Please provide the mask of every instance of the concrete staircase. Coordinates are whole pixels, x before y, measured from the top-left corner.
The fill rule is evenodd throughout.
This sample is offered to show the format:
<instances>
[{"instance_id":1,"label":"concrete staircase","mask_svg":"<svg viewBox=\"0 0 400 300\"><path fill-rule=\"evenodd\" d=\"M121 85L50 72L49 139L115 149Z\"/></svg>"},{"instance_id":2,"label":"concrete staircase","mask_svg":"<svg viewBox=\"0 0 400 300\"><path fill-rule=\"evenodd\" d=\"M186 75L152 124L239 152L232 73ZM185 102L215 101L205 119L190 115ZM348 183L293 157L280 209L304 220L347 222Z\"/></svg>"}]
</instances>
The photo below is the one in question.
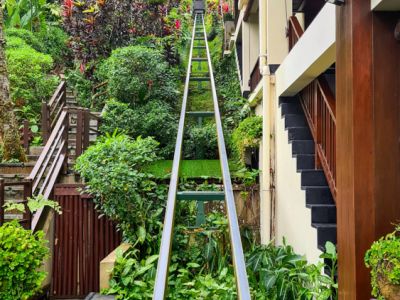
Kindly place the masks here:
<instances>
[{"instance_id":1,"label":"concrete staircase","mask_svg":"<svg viewBox=\"0 0 400 300\"><path fill-rule=\"evenodd\" d=\"M43 149L43 146L38 147L30 147L30 150L27 156L28 162L24 163L7 165L3 164L0 169L0 179L2 179L7 183L15 183L22 182L29 175L33 168ZM4 197L5 203L9 202L18 203L24 203L24 187L21 185L16 185L14 186L6 186L4 190ZM5 213L4 218L6 222L13 220L23 220L23 213L15 211Z\"/></svg>"},{"instance_id":2,"label":"concrete staircase","mask_svg":"<svg viewBox=\"0 0 400 300\"><path fill-rule=\"evenodd\" d=\"M296 158L297 168L297 172L301 174L301 188L305 191L306 199L305 205L311 210L311 226L317 229L318 248L323 251L326 242L330 241L336 244L336 206L334 201L323 171L315 169L315 145L302 108L299 101L293 98L281 98L280 103L282 116L285 120L285 128L288 132L289 143L292 145L292 156Z\"/></svg>"}]
</instances>

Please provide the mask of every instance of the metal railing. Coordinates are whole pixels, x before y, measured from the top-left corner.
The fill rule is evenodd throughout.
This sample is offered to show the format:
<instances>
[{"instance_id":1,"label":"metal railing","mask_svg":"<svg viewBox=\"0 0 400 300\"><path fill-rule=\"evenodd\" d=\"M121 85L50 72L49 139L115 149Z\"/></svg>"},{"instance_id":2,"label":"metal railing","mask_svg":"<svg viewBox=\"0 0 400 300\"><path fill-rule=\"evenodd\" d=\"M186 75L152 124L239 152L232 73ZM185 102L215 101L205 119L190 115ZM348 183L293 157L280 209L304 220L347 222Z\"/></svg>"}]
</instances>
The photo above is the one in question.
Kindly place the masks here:
<instances>
[{"instance_id":1,"label":"metal railing","mask_svg":"<svg viewBox=\"0 0 400 300\"><path fill-rule=\"evenodd\" d=\"M321 76L312 82L300 92L300 100L315 143L315 167L318 169L322 168L324 172L334 199L336 199L337 188L336 187L336 103L335 98L325 78ZM304 33L297 18L293 16L289 21L289 46L291 50Z\"/></svg>"},{"instance_id":2,"label":"metal railing","mask_svg":"<svg viewBox=\"0 0 400 300\"><path fill-rule=\"evenodd\" d=\"M219 153L221 167L224 187L224 192L227 214L228 218L233 261L237 286L238 298L242 300L250 299L250 292L238 221L237 216L230 174L221 118L215 85L211 60L207 39L203 15L201 14L195 14L191 45L190 47L189 60L178 130L170 182L161 243L154 290L153 299L160 300L166 297L168 281L168 270L170 261L174 226L174 220L178 189L179 171L182 152L183 138L189 91L189 85L191 78L191 70L193 59L193 52L196 32L202 34L206 52L209 72L209 77L212 94L217 132ZM202 31L195 31L199 25Z\"/></svg>"}]
</instances>

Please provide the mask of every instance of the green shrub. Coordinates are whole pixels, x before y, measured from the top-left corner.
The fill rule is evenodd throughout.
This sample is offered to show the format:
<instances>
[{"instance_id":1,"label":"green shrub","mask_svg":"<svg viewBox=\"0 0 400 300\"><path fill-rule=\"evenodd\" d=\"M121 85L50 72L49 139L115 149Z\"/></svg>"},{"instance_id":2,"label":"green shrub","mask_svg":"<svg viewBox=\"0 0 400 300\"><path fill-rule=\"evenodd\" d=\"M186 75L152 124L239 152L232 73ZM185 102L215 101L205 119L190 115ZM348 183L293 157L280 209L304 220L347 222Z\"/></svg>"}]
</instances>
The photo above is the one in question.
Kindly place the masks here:
<instances>
[{"instance_id":1,"label":"green shrub","mask_svg":"<svg viewBox=\"0 0 400 300\"><path fill-rule=\"evenodd\" d=\"M20 108L20 116L29 119L33 113L36 117L40 114L41 102L49 100L60 80L55 76L48 75L54 65L51 56L36 51L27 45L26 47L11 49L7 49L6 53L8 68L10 82L11 96L17 108Z\"/></svg>"},{"instance_id":2,"label":"green shrub","mask_svg":"<svg viewBox=\"0 0 400 300\"><path fill-rule=\"evenodd\" d=\"M152 138L143 139L140 137L134 140L125 135L115 135L99 138L95 145L88 148L77 160L75 168L85 180L88 192L93 195L96 203L100 211L111 219L117 222L127 240L138 247L143 246L145 254L158 247L158 242L161 224L161 215L164 204L165 191L158 193L159 186L152 180L152 176L144 171L145 167L157 159L156 153L158 143Z\"/></svg>"},{"instance_id":3,"label":"green shrub","mask_svg":"<svg viewBox=\"0 0 400 300\"><path fill-rule=\"evenodd\" d=\"M255 299L267 300L272 299L313 299L330 300L337 299L337 285L334 280L334 275L329 277L321 273L324 267L324 263L316 264L308 264L305 257L295 253L292 247L286 244L284 239L283 245L276 246L272 243L265 245L254 246L246 255L246 260L249 282L254 292L253 297ZM329 253L321 255L336 260L336 250L333 244L328 242Z\"/></svg>"},{"instance_id":4,"label":"green shrub","mask_svg":"<svg viewBox=\"0 0 400 300\"><path fill-rule=\"evenodd\" d=\"M68 70L66 73L66 77L68 86L72 87L75 92L76 92L77 96L77 102L79 106L89 108L93 106L92 99L92 85L93 87L92 81L86 78L77 68L73 70ZM101 109L104 103L96 103L94 106Z\"/></svg>"},{"instance_id":5,"label":"green shrub","mask_svg":"<svg viewBox=\"0 0 400 300\"><path fill-rule=\"evenodd\" d=\"M178 102L178 78L176 72L168 65L163 56L159 51L140 46L131 46L114 50L111 56L104 62L96 73L97 77L102 81L108 81L108 92L110 97L135 106L139 104L143 104L152 99L160 99L176 105Z\"/></svg>"},{"instance_id":6,"label":"green shrub","mask_svg":"<svg viewBox=\"0 0 400 300\"><path fill-rule=\"evenodd\" d=\"M218 144L217 139L216 128L215 123L208 123L204 125L199 125L193 126L188 128L187 133L187 138L184 145L185 157L187 159L195 159L193 158L202 159L216 159L218 156Z\"/></svg>"},{"instance_id":7,"label":"green shrub","mask_svg":"<svg viewBox=\"0 0 400 300\"><path fill-rule=\"evenodd\" d=\"M121 131L134 138L139 136L146 137L152 137L160 143L160 149L159 153L161 157L167 158L171 157L173 153L176 139L177 127L177 118L168 104L162 101L154 100L132 110L127 104L114 101L109 101L107 104L103 115L102 130L104 132L112 133L116 130Z\"/></svg>"},{"instance_id":8,"label":"green shrub","mask_svg":"<svg viewBox=\"0 0 400 300\"><path fill-rule=\"evenodd\" d=\"M239 160L243 163L245 162L245 157L246 149L253 148L258 148L261 141L262 133L262 117L258 116L252 116L254 117L249 117L243 120L236 129L232 132L232 145L233 151L235 158Z\"/></svg>"},{"instance_id":9,"label":"green shrub","mask_svg":"<svg viewBox=\"0 0 400 300\"><path fill-rule=\"evenodd\" d=\"M25 29L10 28L5 30L5 34L6 38L15 37L21 38L21 39L25 41L26 44L30 46L37 51L41 52L43 49L43 47L40 42L38 38L30 31Z\"/></svg>"},{"instance_id":10,"label":"green shrub","mask_svg":"<svg viewBox=\"0 0 400 300\"><path fill-rule=\"evenodd\" d=\"M37 35L39 41L42 46L43 52L47 54L51 55L56 65L64 65L72 62L70 59L66 61L66 58L71 57L72 53L70 49L68 48L67 44L68 40L68 36L60 27L52 26L48 25L41 30Z\"/></svg>"},{"instance_id":11,"label":"green shrub","mask_svg":"<svg viewBox=\"0 0 400 300\"><path fill-rule=\"evenodd\" d=\"M400 226L397 226L395 231L381 238L372 244L371 248L366 252L365 261L366 266L371 269L371 273L372 295L380 299L385 299L385 292L390 293L389 285L400 285ZM386 291L382 291L381 288L386 289Z\"/></svg>"},{"instance_id":12,"label":"green shrub","mask_svg":"<svg viewBox=\"0 0 400 300\"><path fill-rule=\"evenodd\" d=\"M11 37L6 37L6 49L14 49L19 48L28 47L28 45L22 38L14 36L9 36Z\"/></svg>"},{"instance_id":13,"label":"green shrub","mask_svg":"<svg viewBox=\"0 0 400 300\"><path fill-rule=\"evenodd\" d=\"M114 268L112 274L112 278L110 282L110 288L105 292L108 294L118 294L117 299L129 300L140 299L150 299L152 298L156 267L156 263L159 255L153 255L143 259L138 258L138 251L133 248L127 250L124 254L118 251Z\"/></svg>"},{"instance_id":14,"label":"green shrub","mask_svg":"<svg viewBox=\"0 0 400 300\"><path fill-rule=\"evenodd\" d=\"M46 242L41 231L34 234L29 230L25 230L15 221L7 223L0 227L0 298L4 300L12 300L19 299L23 300L35 295L41 288L41 282L45 279L46 273L38 270L42 265L44 260L49 254L49 250L46 246Z\"/></svg>"}]
</instances>

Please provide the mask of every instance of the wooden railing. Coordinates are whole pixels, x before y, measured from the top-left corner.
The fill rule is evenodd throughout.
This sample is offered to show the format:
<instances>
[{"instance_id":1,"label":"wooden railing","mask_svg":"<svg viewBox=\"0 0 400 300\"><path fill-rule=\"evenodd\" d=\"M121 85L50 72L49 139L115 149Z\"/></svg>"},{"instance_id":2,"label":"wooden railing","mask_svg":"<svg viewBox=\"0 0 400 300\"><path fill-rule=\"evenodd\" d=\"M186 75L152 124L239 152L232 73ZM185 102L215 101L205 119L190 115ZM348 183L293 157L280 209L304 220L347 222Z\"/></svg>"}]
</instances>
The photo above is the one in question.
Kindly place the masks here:
<instances>
[{"instance_id":1,"label":"wooden railing","mask_svg":"<svg viewBox=\"0 0 400 300\"><path fill-rule=\"evenodd\" d=\"M335 99L325 79L323 77L315 80L304 89L300 94L301 100L301 104L303 108L315 142L316 161L315 162L316 168L322 168L327 178L328 183L334 198L336 198L336 124L335 103Z\"/></svg>"},{"instance_id":2,"label":"wooden railing","mask_svg":"<svg viewBox=\"0 0 400 300\"><path fill-rule=\"evenodd\" d=\"M47 198L52 194L54 185L61 173L66 173L68 168L68 162L79 156L89 145L99 133L99 127L100 122L99 117L91 113L88 109L80 108L72 108L64 107L56 122L54 127L40 156L27 180L32 180L32 193L35 195L41 194ZM36 229L44 214L43 209L36 212L32 220L32 230ZM90 121L94 119L97 121L95 128L91 127ZM70 135L75 135L75 138L70 138Z\"/></svg>"},{"instance_id":3,"label":"wooden railing","mask_svg":"<svg viewBox=\"0 0 400 300\"><path fill-rule=\"evenodd\" d=\"M75 141L76 139L75 148L75 153L69 153L69 157L73 159L80 156L83 152L90 144L90 142L93 142L100 133L101 120L100 116L93 113L88 109L84 108L68 108L69 116L70 121L69 126L75 135ZM94 124L91 123L95 120Z\"/></svg>"},{"instance_id":4,"label":"wooden railing","mask_svg":"<svg viewBox=\"0 0 400 300\"><path fill-rule=\"evenodd\" d=\"M251 93L252 92L254 91L261 80L262 78L260 71L260 67L259 60L257 60L257 62L253 69L251 73L249 83Z\"/></svg>"},{"instance_id":5,"label":"wooden railing","mask_svg":"<svg viewBox=\"0 0 400 300\"><path fill-rule=\"evenodd\" d=\"M67 91L66 90L66 81L62 80L49 102L43 102L41 112L42 118L41 127L43 141L45 142L49 139L50 135L58 120L63 110L67 103L66 100Z\"/></svg>"},{"instance_id":6,"label":"wooden railing","mask_svg":"<svg viewBox=\"0 0 400 300\"><path fill-rule=\"evenodd\" d=\"M68 143L68 109L66 108L62 110L62 111L48 140L40 156L28 178L30 180L32 180L32 188L33 194L41 194L46 198L50 197L54 185L58 177L62 170L66 171L67 165ZM32 231L36 230L42 215L43 215L44 209L42 208L35 213L32 222Z\"/></svg>"},{"instance_id":7,"label":"wooden railing","mask_svg":"<svg viewBox=\"0 0 400 300\"><path fill-rule=\"evenodd\" d=\"M287 34L289 41L289 50L291 50L297 42L304 32L296 16L291 16L289 19L289 24Z\"/></svg>"},{"instance_id":8,"label":"wooden railing","mask_svg":"<svg viewBox=\"0 0 400 300\"><path fill-rule=\"evenodd\" d=\"M321 76L312 82L300 92L300 100L315 143L315 167L318 169L322 168L324 172L334 199L336 199L337 188L336 187L336 123L335 98L325 78ZM303 31L296 17L291 17L289 21L289 28L288 33L290 50L297 42L303 33Z\"/></svg>"},{"instance_id":9,"label":"wooden railing","mask_svg":"<svg viewBox=\"0 0 400 300\"><path fill-rule=\"evenodd\" d=\"M20 130L21 136L21 144L26 153L30 152L29 151L29 144L33 137L33 134L30 128L30 125L28 120L24 120L23 123L23 124Z\"/></svg>"}]
</instances>

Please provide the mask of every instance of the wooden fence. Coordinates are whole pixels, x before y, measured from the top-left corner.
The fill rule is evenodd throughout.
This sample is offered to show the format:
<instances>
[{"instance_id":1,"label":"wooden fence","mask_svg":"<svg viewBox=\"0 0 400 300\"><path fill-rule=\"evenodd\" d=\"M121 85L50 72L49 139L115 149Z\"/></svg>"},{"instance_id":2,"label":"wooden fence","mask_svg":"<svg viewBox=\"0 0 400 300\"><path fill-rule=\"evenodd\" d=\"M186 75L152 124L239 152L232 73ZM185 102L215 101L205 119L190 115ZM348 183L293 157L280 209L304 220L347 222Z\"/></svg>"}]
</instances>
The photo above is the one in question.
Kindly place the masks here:
<instances>
[{"instance_id":1,"label":"wooden fence","mask_svg":"<svg viewBox=\"0 0 400 300\"><path fill-rule=\"evenodd\" d=\"M83 185L56 185L54 191L54 198L61 205L63 213L55 217L55 239L53 263L53 273L51 293L54 298L83 298L91 292L99 292L99 267L100 261L121 244L121 236L116 230L116 226L104 217L100 217L91 198L87 195L81 195L78 189Z\"/></svg>"}]
</instances>

